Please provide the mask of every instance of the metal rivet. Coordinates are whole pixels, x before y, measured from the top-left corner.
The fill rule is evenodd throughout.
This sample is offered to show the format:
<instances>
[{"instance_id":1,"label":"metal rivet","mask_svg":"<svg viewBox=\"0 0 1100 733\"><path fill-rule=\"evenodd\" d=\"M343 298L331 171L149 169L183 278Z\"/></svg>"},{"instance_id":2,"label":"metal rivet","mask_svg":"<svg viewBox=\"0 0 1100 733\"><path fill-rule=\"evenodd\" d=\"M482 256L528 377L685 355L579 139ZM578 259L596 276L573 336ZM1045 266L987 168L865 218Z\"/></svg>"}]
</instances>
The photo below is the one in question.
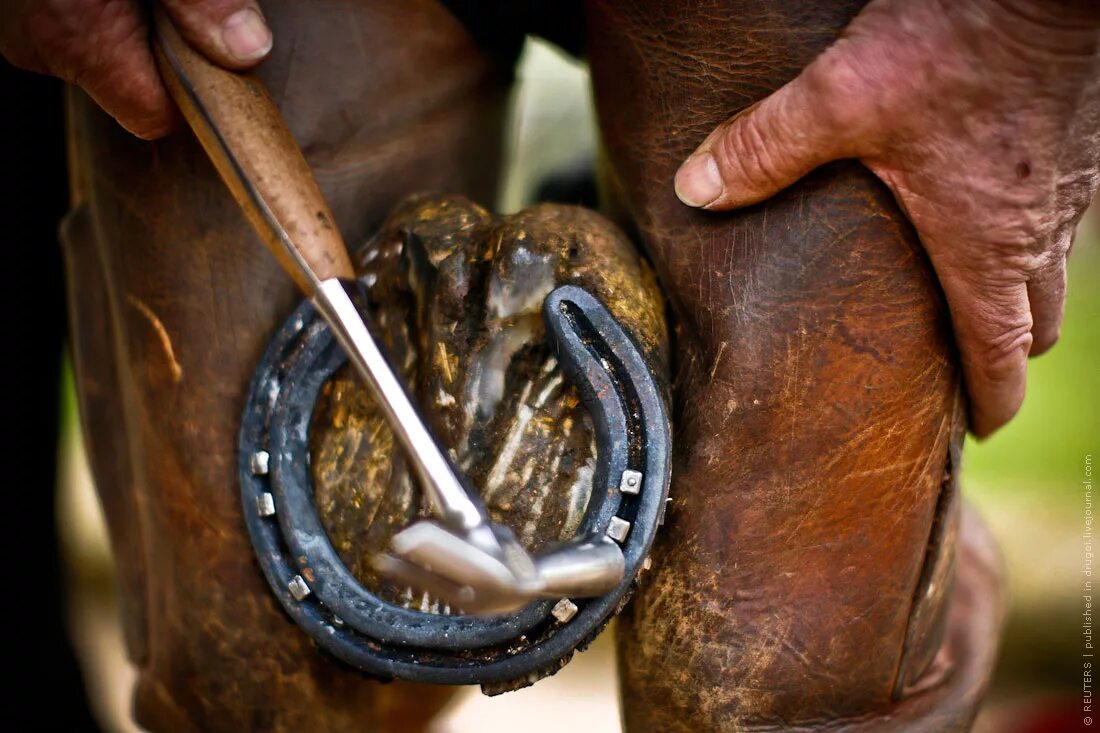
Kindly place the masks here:
<instances>
[{"instance_id":1,"label":"metal rivet","mask_svg":"<svg viewBox=\"0 0 1100 733\"><path fill-rule=\"evenodd\" d=\"M267 451L261 450L253 453L250 458L250 469L253 475L267 475L269 471L269 464L270 456Z\"/></svg>"},{"instance_id":2,"label":"metal rivet","mask_svg":"<svg viewBox=\"0 0 1100 733\"><path fill-rule=\"evenodd\" d=\"M303 578L299 575L295 575L288 584L288 589L297 601L302 601L310 595L311 591Z\"/></svg>"},{"instance_id":3,"label":"metal rivet","mask_svg":"<svg viewBox=\"0 0 1100 733\"><path fill-rule=\"evenodd\" d=\"M567 623L575 616L579 609L577 605L567 598L561 598L552 609L552 615L561 623Z\"/></svg>"},{"instance_id":4,"label":"metal rivet","mask_svg":"<svg viewBox=\"0 0 1100 733\"><path fill-rule=\"evenodd\" d=\"M626 538L631 528L631 522L616 516L611 518L606 532L607 536L621 544Z\"/></svg>"},{"instance_id":5,"label":"metal rivet","mask_svg":"<svg viewBox=\"0 0 1100 733\"><path fill-rule=\"evenodd\" d=\"M271 493L265 492L256 497L256 506L258 515L262 517L269 517L275 515L276 512L273 495Z\"/></svg>"},{"instance_id":6,"label":"metal rivet","mask_svg":"<svg viewBox=\"0 0 1100 733\"><path fill-rule=\"evenodd\" d=\"M643 481L643 473L633 470L627 470L622 473L619 489L622 493L635 495L640 493Z\"/></svg>"}]
</instances>

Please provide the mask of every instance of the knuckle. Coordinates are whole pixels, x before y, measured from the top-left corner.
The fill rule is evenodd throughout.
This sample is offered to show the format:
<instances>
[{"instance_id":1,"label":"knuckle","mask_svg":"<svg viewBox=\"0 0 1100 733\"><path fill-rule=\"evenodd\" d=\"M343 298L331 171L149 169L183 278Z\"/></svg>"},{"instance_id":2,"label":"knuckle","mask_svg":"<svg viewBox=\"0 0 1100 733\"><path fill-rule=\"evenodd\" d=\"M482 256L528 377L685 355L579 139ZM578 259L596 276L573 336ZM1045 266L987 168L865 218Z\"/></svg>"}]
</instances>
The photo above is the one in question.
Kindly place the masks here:
<instances>
[{"instance_id":1,"label":"knuckle","mask_svg":"<svg viewBox=\"0 0 1100 733\"><path fill-rule=\"evenodd\" d=\"M755 188L770 189L780 185L779 177L776 173L776 151L768 133L762 129L757 114L749 114L735 120L719 138L712 153L716 157L723 179L744 181Z\"/></svg>"},{"instance_id":2,"label":"knuckle","mask_svg":"<svg viewBox=\"0 0 1100 733\"><path fill-rule=\"evenodd\" d=\"M989 338L980 340L976 352L968 359L970 367L974 369L989 382L1003 382L1012 378L1022 369L1033 342L1033 325L1030 313L1024 313L1017 317L1012 325L1001 325Z\"/></svg>"},{"instance_id":3,"label":"knuckle","mask_svg":"<svg viewBox=\"0 0 1100 733\"><path fill-rule=\"evenodd\" d=\"M848 42L842 39L820 56L804 73L804 82L809 96L816 101L815 113L823 124L834 130L847 131L869 127L876 115L876 105L867 101L874 99L874 91L865 73L847 51Z\"/></svg>"},{"instance_id":4,"label":"knuckle","mask_svg":"<svg viewBox=\"0 0 1100 733\"><path fill-rule=\"evenodd\" d=\"M1051 189L1042 186L1004 187L994 176L983 176L969 183L969 197L973 202L971 207L984 225L986 239L1026 256L1034 256L1035 261L1028 269L1041 267L1046 256L1064 245L1078 218L1076 210L1065 207Z\"/></svg>"},{"instance_id":5,"label":"knuckle","mask_svg":"<svg viewBox=\"0 0 1100 733\"><path fill-rule=\"evenodd\" d=\"M1042 249L1041 243L1047 239L1042 214L1033 207L1028 206L1009 211L1004 214L1000 221L990 233L990 238L1025 252Z\"/></svg>"},{"instance_id":6,"label":"knuckle","mask_svg":"<svg viewBox=\"0 0 1100 733\"><path fill-rule=\"evenodd\" d=\"M48 73L49 71L41 56L38 40L30 28L32 18L14 19L6 19L4 23L0 23L0 55L14 66L29 71L41 73Z\"/></svg>"},{"instance_id":7,"label":"knuckle","mask_svg":"<svg viewBox=\"0 0 1100 733\"><path fill-rule=\"evenodd\" d=\"M1027 273L1029 288L1037 288L1039 292L1045 295L1060 294L1060 299L1064 299L1066 273L1066 251L1055 245L1053 245L1044 252L1036 257L1036 266Z\"/></svg>"},{"instance_id":8,"label":"knuckle","mask_svg":"<svg viewBox=\"0 0 1100 733\"><path fill-rule=\"evenodd\" d=\"M986 244L977 252L988 265L1018 273L1029 274L1045 271L1064 255L1056 228L1049 220L1043 211L1028 207L1016 207L1006 210L1002 208L999 215L982 217L983 226L980 240Z\"/></svg>"},{"instance_id":9,"label":"knuckle","mask_svg":"<svg viewBox=\"0 0 1100 733\"><path fill-rule=\"evenodd\" d=\"M82 1L61 6L52 2L28 19L28 30L39 55L53 73L81 86L101 73L130 49L144 47L144 24L141 16L126 4Z\"/></svg>"},{"instance_id":10,"label":"knuckle","mask_svg":"<svg viewBox=\"0 0 1100 733\"><path fill-rule=\"evenodd\" d=\"M1029 356L1038 356L1048 351L1057 343L1060 338L1061 332L1061 323L1053 323L1042 327L1037 327L1033 332L1033 341L1030 348Z\"/></svg>"},{"instance_id":11,"label":"knuckle","mask_svg":"<svg viewBox=\"0 0 1100 733\"><path fill-rule=\"evenodd\" d=\"M218 24L235 11L245 7L255 7L253 0L166 0L166 2L180 17L186 23L197 25Z\"/></svg>"}]
</instances>

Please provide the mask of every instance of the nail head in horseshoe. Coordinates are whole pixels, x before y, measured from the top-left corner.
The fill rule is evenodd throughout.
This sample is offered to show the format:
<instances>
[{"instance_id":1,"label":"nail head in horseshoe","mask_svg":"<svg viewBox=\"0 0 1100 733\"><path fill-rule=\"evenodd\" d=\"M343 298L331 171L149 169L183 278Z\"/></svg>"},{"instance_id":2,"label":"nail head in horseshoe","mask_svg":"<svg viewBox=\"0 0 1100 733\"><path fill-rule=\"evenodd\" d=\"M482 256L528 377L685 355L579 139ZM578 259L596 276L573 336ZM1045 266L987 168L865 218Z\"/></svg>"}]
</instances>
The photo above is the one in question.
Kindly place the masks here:
<instances>
[{"instance_id":1,"label":"nail head in horseshoe","mask_svg":"<svg viewBox=\"0 0 1100 733\"><path fill-rule=\"evenodd\" d=\"M527 685L562 668L576 649L584 649L625 605L648 556L669 494L671 436L665 397L636 344L598 299L580 287L568 285L553 290L542 304L547 335L564 370L590 412L595 430L597 461L590 501L575 542L608 535L622 547L626 569L623 581L605 596L532 602L516 613L502 616L438 615L396 606L371 593L345 566L328 538L314 505L308 462L310 420L322 387L347 359L309 302L300 305L273 338L253 377L240 431L238 461L245 520L259 564L271 589L286 613L324 652L371 676L439 684L480 684L487 693L501 692Z\"/></svg>"}]
</instances>

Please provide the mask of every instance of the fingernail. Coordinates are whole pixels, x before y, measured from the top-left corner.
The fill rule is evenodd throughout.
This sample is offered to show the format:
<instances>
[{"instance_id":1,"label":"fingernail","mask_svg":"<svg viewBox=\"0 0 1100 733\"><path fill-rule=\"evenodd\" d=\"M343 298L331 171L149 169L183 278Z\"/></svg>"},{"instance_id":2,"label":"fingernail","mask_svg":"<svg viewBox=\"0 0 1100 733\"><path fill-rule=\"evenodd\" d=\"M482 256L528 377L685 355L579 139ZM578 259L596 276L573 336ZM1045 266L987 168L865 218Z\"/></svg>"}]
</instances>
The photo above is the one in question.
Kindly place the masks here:
<instances>
[{"instance_id":1,"label":"fingernail","mask_svg":"<svg viewBox=\"0 0 1100 733\"><path fill-rule=\"evenodd\" d=\"M703 207L715 201L722 195L724 186L714 157L708 151L691 156L680 168L675 177L675 192L682 202L693 207Z\"/></svg>"},{"instance_id":2,"label":"fingernail","mask_svg":"<svg viewBox=\"0 0 1100 733\"><path fill-rule=\"evenodd\" d=\"M231 15L222 25L222 40L229 54L243 62L255 61L266 55L272 46L273 40L271 32L258 12L251 8L245 8Z\"/></svg>"}]
</instances>

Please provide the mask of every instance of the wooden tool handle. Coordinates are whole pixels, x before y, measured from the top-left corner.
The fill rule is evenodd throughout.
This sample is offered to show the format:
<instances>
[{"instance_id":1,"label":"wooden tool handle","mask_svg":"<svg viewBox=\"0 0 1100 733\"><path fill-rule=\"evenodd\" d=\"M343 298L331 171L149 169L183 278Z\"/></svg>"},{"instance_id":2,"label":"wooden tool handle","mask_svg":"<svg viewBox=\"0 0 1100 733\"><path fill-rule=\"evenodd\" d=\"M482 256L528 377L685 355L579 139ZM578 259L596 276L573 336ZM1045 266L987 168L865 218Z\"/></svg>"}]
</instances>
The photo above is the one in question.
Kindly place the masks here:
<instances>
[{"instance_id":1,"label":"wooden tool handle","mask_svg":"<svg viewBox=\"0 0 1100 733\"><path fill-rule=\"evenodd\" d=\"M312 296L317 282L334 277L353 278L353 267L330 210L306 160L263 84L255 77L221 68L193 49L179 34L168 15L160 7L155 10L155 55L169 91L254 229L308 296Z\"/></svg>"}]
</instances>

